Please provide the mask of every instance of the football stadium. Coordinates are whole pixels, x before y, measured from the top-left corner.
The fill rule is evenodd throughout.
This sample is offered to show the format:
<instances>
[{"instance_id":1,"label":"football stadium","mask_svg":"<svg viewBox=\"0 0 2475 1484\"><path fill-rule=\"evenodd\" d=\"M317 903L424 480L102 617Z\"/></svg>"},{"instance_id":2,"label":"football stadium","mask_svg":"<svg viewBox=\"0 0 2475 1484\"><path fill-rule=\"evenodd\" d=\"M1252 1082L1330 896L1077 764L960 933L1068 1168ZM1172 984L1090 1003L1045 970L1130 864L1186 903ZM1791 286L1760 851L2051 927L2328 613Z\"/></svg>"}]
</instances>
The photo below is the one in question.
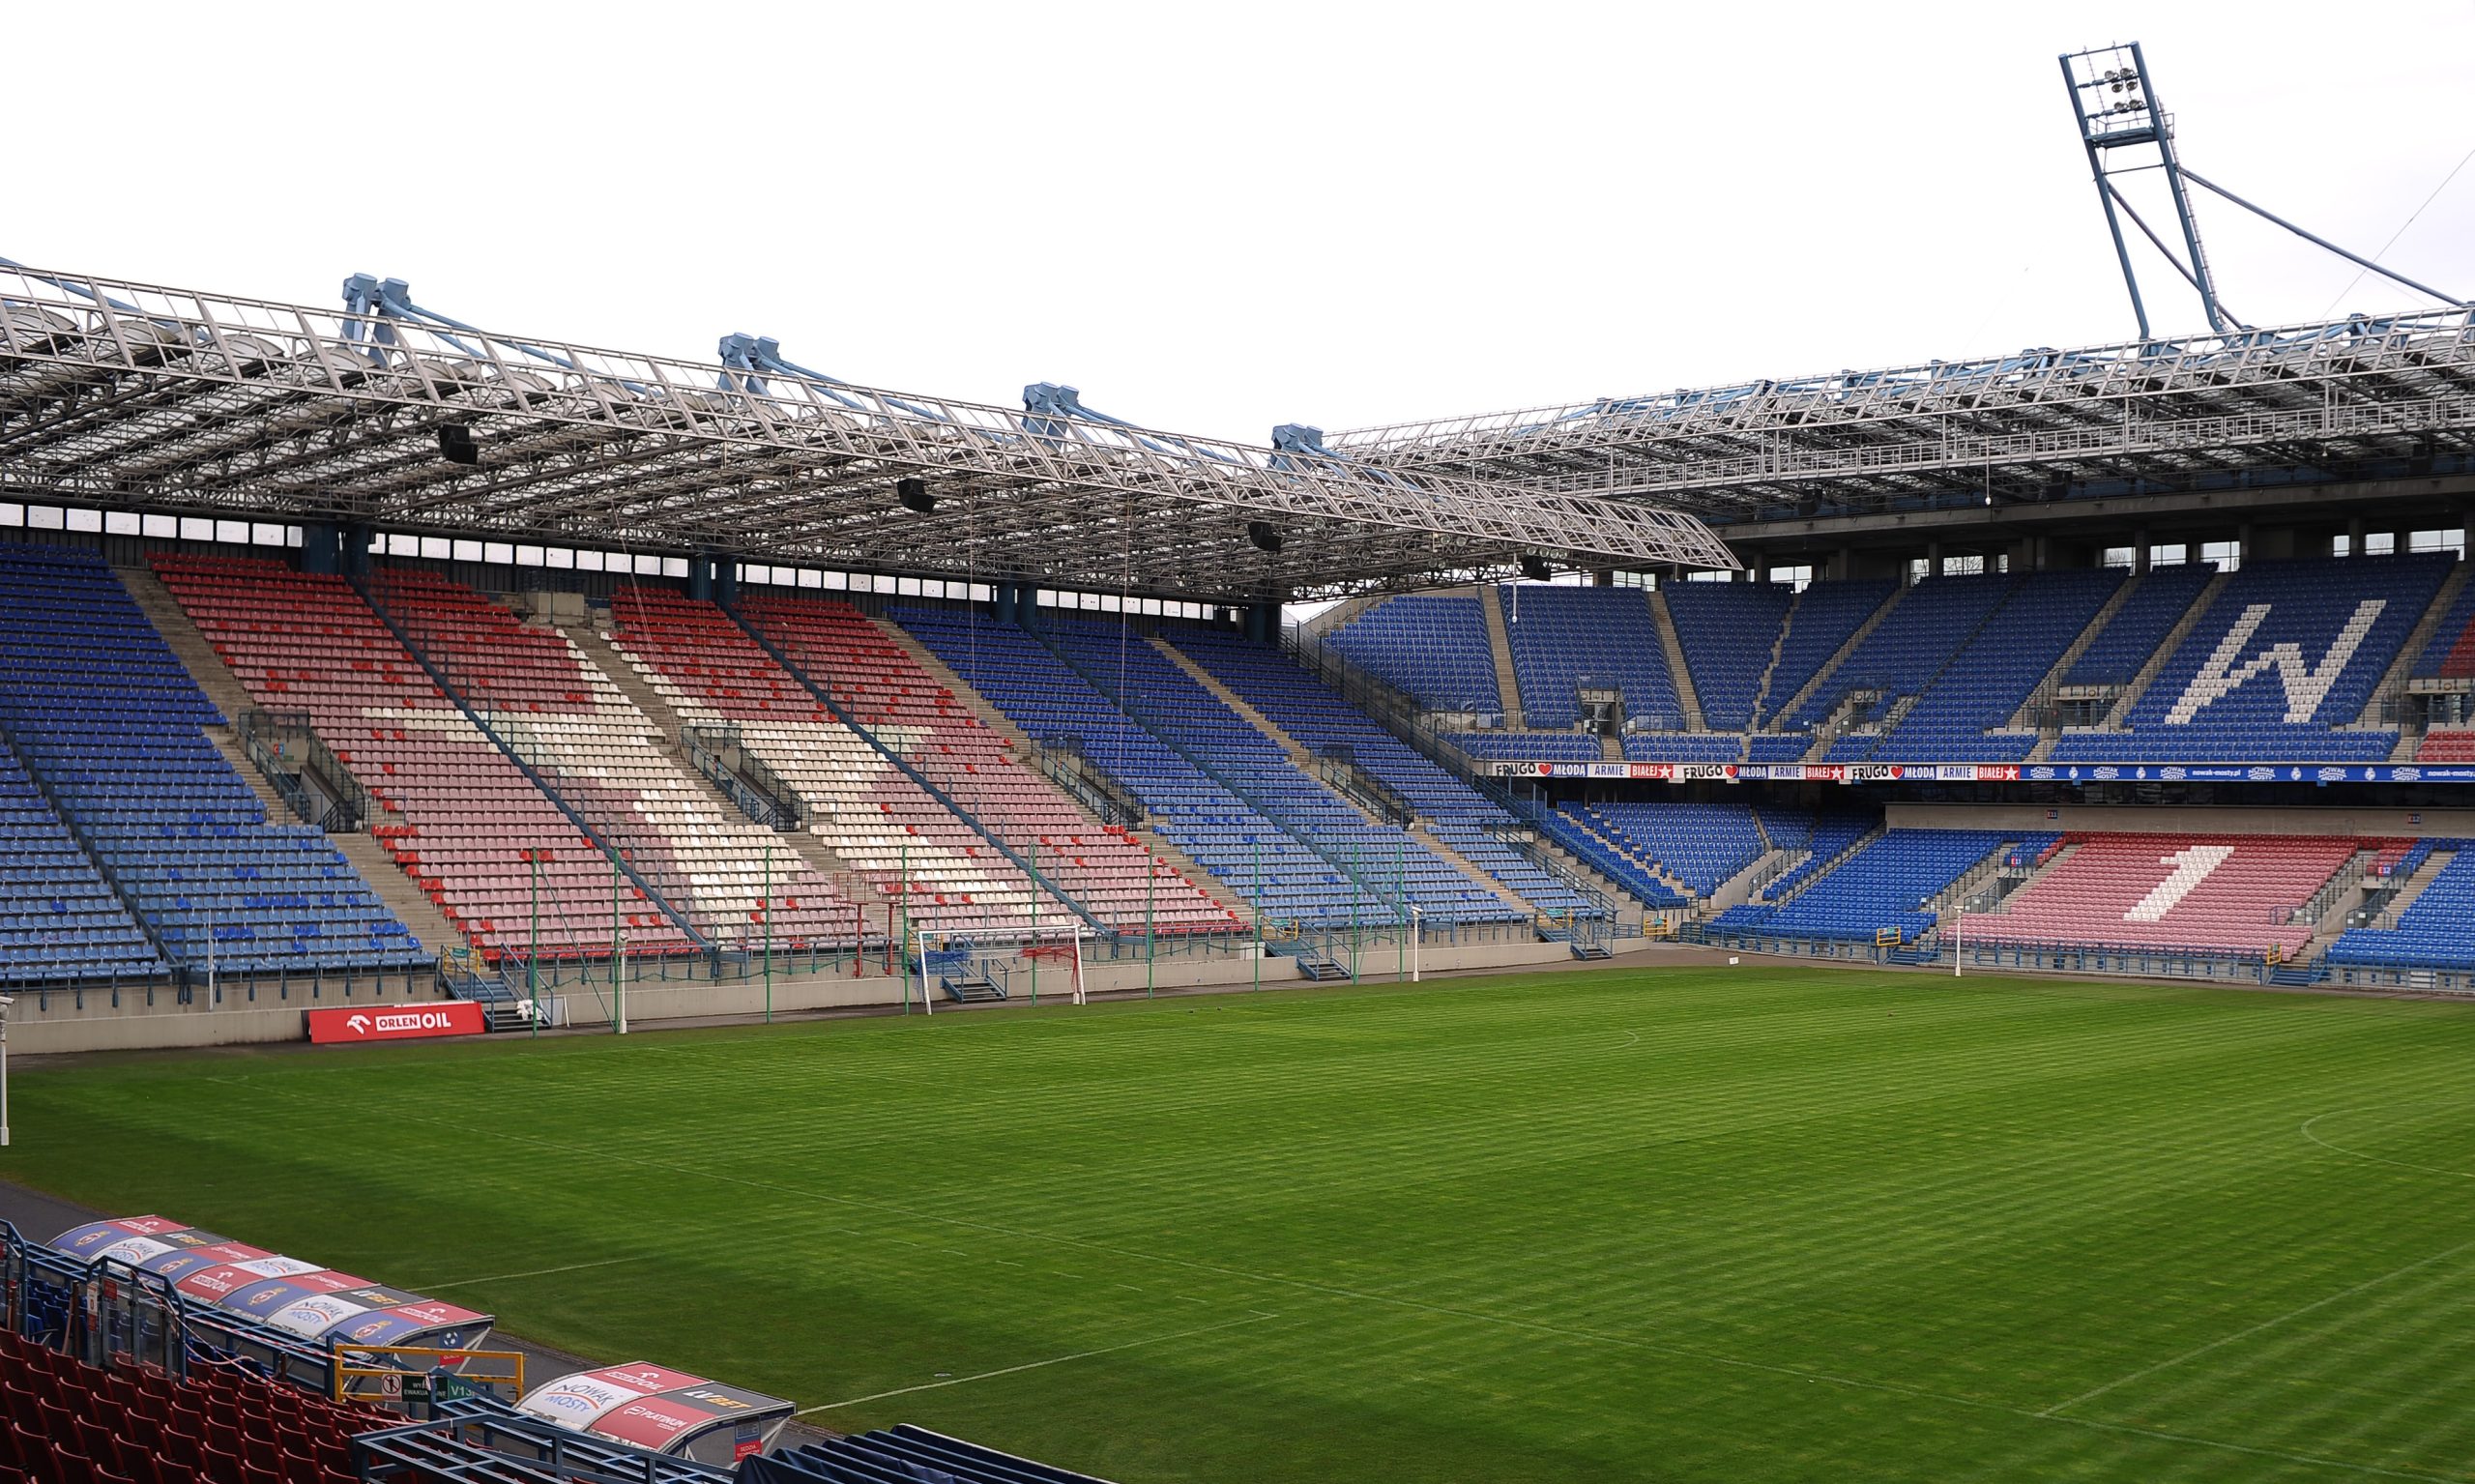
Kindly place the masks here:
<instances>
[{"instance_id":1,"label":"football stadium","mask_svg":"<svg viewBox=\"0 0 2475 1484\"><path fill-rule=\"evenodd\" d=\"M1345 428L1283 422L1261 443L1149 426L1039 380L1014 405L844 381L764 334L722 334L710 356L609 348L465 319L380 273L276 299L0 257L0 1484L1227 1484L1269 1480L2475 1480L2475 257L2464 240L2392 259L2388 217L2279 211L2292 180L2215 185L2156 91L2178 80L2129 42L2037 61L2099 198L2065 251L2107 274L2123 338ZM2204 241L2237 222L2334 264L2393 308L2256 326ZM2422 138L2390 141L2427 208L2466 180Z\"/></svg>"}]
</instances>

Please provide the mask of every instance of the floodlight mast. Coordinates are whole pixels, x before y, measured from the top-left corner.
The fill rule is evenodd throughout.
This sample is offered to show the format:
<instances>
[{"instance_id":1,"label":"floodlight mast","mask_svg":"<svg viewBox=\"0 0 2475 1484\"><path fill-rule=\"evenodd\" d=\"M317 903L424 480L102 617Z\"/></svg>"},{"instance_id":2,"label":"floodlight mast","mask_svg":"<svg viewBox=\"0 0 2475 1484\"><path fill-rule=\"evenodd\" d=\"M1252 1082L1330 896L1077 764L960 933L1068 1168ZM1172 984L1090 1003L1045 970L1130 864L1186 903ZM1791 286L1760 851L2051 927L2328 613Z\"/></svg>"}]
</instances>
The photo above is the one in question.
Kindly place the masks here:
<instances>
[{"instance_id":1,"label":"floodlight mast","mask_svg":"<svg viewBox=\"0 0 2475 1484\"><path fill-rule=\"evenodd\" d=\"M2128 217L2198 293L2212 331L2227 334L2230 317L2218 297L2173 142L2173 121L2158 102L2139 43L2061 55L2059 61L2142 339L2151 337L2151 327L2120 219ZM2167 183L2188 256L2188 267L2137 213L2111 178L2116 173L2160 167ZM2111 160L2115 150L2154 148L2155 160L2115 166Z\"/></svg>"},{"instance_id":2,"label":"floodlight mast","mask_svg":"<svg viewBox=\"0 0 2475 1484\"><path fill-rule=\"evenodd\" d=\"M2061 55L2059 61L2143 342L2152 338L2151 326L2121 223L2126 217L2198 293L2212 331L2221 335L2254 329L2233 316L2220 299L2192 208L2188 186L2195 186L2371 273L2447 305L2463 307L2470 302L2413 279L2319 236L2184 166L2175 149L2172 118L2159 102L2139 43ZM2162 170L2184 242L2183 258L2141 218L2112 180L2115 175L2149 169ZM2136 162L2116 166L2111 158L2115 150L2154 148L2154 159L2135 157Z\"/></svg>"}]
</instances>

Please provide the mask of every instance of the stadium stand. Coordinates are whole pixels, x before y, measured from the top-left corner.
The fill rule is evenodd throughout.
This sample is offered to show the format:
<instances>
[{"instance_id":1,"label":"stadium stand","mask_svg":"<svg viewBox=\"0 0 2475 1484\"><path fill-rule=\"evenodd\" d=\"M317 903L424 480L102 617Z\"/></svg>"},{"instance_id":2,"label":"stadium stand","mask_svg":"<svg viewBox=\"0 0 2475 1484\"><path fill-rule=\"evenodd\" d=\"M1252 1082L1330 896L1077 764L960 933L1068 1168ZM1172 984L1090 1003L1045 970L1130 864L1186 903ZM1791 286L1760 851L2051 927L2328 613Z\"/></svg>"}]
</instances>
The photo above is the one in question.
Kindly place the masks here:
<instances>
[{"instance_id":1,"label":"stadium stand","mask_svg":"<svg viewBox=\"0 0 2475 1484\"><path fill-rule=\"evenodd\" d=\"M888 895L909 884L912 917L943 929L1001 933L1064 930L1071 920L1067 909L1050 896L1034 917L1032 871L1109 926L1168 932L1234 929L1232 914L1118 828L1091 821L1049 782L1012 757L1009 742L988 729L866 617L843 602L768 595L751 597L742 607L749 622L800 668L793 675L718 606L639 586L612 598L620 644L684 718L739 725L747 745L802 795L807 829ZM822 685L849 714L935 786L935 795L830 713L807 685Z\"/></svg>"},{"instance_id":2,"label":"stadium stand","mask_svg":"<svg viewBox=\"0 0 2475 1484\"><path fill-rule=\"evenodd\" d=\"M2006 837L1993 830L1890 829L1829 860L1782 905L1748 903L1723 912L1711 924L1714 931L1751 932L1780 937L1836 941L1871 941L1882 930L1896 928L1904 941L1913 941L1935 927L1938 916L1924 905L2002 845ZM1817 826L1818 848L1823 834Z\"/></svg>"},{"instance_id":3,"label":"stadium stand","mask_svg":"<svg viewBox=\"0 0 2475 1484\"><path fill-rule=\"evenodd\" d=\"M1602 876L1617 884L1638 900L1650 908L1663 909L1686 906L1690 898L1675 884L1659 876L1656 862L1644 858L1619 839L1612 838L1579 805L1566 803L1540 816L1539 827L1548 837Z\"/></svg>"},{"instance_id":4,"label":"stadium stand","mask_svg":"<svg viewBox=\"0 0 2475 1484\"><path fill-rule=\"evenodd\" d=\"M1620 688L1626 725L1660 731L1679 731L1685 722L1654 618L1642 589L1524 584L1500 589L1510 652L1526 721L1541 730L1571 725L1581 718L1575 690L1585 683Z\"/></svg>"},{"instance_id":5,"label":"stadium stand","mask_svg":"<svg viewBox=\"0 0 2475 1484\"><path fill-rule=\"evenodd\" d=\"M2155 947L2256 956L2274 947L2283 959L2296 959L2314 934L2313 924L2289 919L2359 851L2406 852L2414 842L2319 835L2064 834L2044 872L2010 895L1994 914L1969 914L1962 929L1969 942L2103 948Z\"/></svg>"},{"instance_id":6,"label":"stadium stand","mask_svg":"<svg viewBox=\"0 0 2475 1484\"><path fill-rule=\"evenodd\" d=\"M1878 759L1901 762L2024 760L2038 739L2035 731L2001 731L2121 584L2122 573L2109 569L2081 569L2029 575L2017 579L2005 600L1937 671L1910 671L1915 680L1886 682L1888 690L1913 698L1908 710L1877 739L1843 737L1829 749L1832 760ZM1905 618L1924 593L1912 594L1893 618Z\"/></svg>"},{"instance_id":7,"label":"stadium stand","mask_svg":"<svg viewBox=\"0 0 2475 1484\"><path fill-rule=\"evenodd\" d=\"M2063 684L2078 686L2123 686L2132 682L2216 574L2214 564L2185 564L2156 568L2138 578L2136 587L2065 675Z\"/></svg>"},{"instance_id":8,"label":"stadium stand","mask_svg":"<svg viewBox=\"0 0 2475 1484\"><path fill-rule=\"evenodd\" d=\"M1930 577L1911 586L1897 605L1816 684L1793 713L1783 718L1783 730L1820 728L1857 691L1878 694L1883 705L1931 682L1943 668L1954 652L1977 632L2012 594L2018 581L2003 574ZM1832 745L1829 760L1853 760L1870 754L1873 738L1849 737ZM1845 754L1840 743L1854 744Z\"/></svg>"},{"instance_id":9,"label":"stadium stand","mask_svg":"<svg viewBox=\"0 0 2475 1484\"><path fill-rule=\"evenodd\" d=\"M2389 927L2369 926L2346 929L2329 947L2324 957L2329 964L2373 968L2475 971L2475 849L2462 848L2466 842L2452 842L2457 851Z\"/></svg>"},{"instance_id":10,"label":"stadium stand","mask_svg":"<svg viewBox=\"0 0 2475 1484\"><path fill-rule=\"evenodd\" d=\"M2462 586L2439 620L2410 672L2415 679L2475 679L2475 583Z\"/></svg>"},{"instance_id":11,"label":"stadium stand","mask_svg":"<svg viewBox=\"0 0 2475 1484\"><path fill-rule=\"evenodd\" d=\"M771 831L717 806L698 784L654 745L658 729L561 631L526 622L472 590L424 571L390 567L374 574L369 587L375 599L489 728L602 836L622 842L639 872L712 943L738 947L765 939L797 946L856 944L861 934L861 908Z\"/></svg>"},{"instance_id":12,"label":"stadium stand","mask_svg":"<svg viewBox=\"0 0 2475 1484\"><path fill-rule=\"evenodd\" d=\"M152 561L156 573L258 706L305 712L316 733L384 811L369 827L400 866L489 962L531 948L535 873L545 911L540 951L544 958L608 957L622 930L630 952L676 951L693 942L634 884L626 885L615 910L608 854L543 793L437 684L343 577L301 575L273 560L162 555Z\"/></svg>"},{"instance_id":13,"label":"stadium stand","mask_svg":"<svg viewBox=\"0 0 2475 1484\"><path fill-rule=\"evenodd\" d=\"M1745 804L1678 802L1611 802L1584 806L1577 811L1602 837L1657 865L1703 898L1766 854L1752 809Z\"/></svg>"},{"instance_id":14,"label":"stadium stand","mask_svg":"<svg viewBox=\"0 0 2475 1484\"><path fill-rule=\"evenodd\" d=\"M1758 693L1753 718L1757 725L1775 725L1784 710L1866 622L1900 591L1897 584L1887 579L1815 582L1795 597L1776 644L1776 654ZM1793 761L1801 750L1776 761ZM1763 761L1758 749L1751 760Z\"/></svg>"},{"instance_id":15,"label":"stadium stand","mask_svg":"<svg viewBox=\"0 0 2475 1484\"><path fill-rule=\"evenodd\" d=\"M1716 732L1738 733L1751 729L1763 676L1770 664L1779 636L1798 595L1785 584L1683 582L1669 584L1663 592L1707 727Z\"/></svg>"},{"instance_id":16,"label":"stadium stand","mask_svg":"<svg viewBox=\"0 0 2475 1484\"><path fill-rule=\"evenodd\" d=\"M1497 716L1503 711L1479 597L1448 595L1403 595L1379 601L1327 633L1322 641L1363 669L1409 693L1431 711Z\"/></svg>"},{"instance_id":17,"label":"stadium stand","mask_svg":"<svg viewBox=\"0 0 2475 1484\"><path fill-rule=\"evenodd\" d=\"M2125 732L2069 732L2061 738L2053 755L2059 761L2193 762L2197 761L2373 762L2387 758L2399 741L2395 728L2349 728L2432 599L2456 559L2445 554L2257 563L2234 572L2132 708Z\"/></svg>"},{"instance_id":18,"label":"stadium stand","mask_svg":"<svg viewBox=\"0 0 2475 1484\"><path fill-rule=\"evenodd\" d=\"M15 755L0 753L0 985L16 986L93 980L141 979L165 975L169 968L93 860L87 857Z\"/></svg>"},{"instance_id":19,"label":"stadium stand","mask_svg":"<svg viewBox=\"0 0 2475 1484\"><path fill-rule=\"evenodd\" d=\"M1511 921L1527 916L1437 857L1404 830L1373 825L1329 788L1298 768L1283 749L1145 640L1123 633L1116 624L1059 617L1045 632L1070 669L1101 678L1113 697L1127 697L1134 719L1183 754L1197 760L1234 792L1386 901L1405 896L1429 920L1441 922Z\"/></svg>"},{"instance_id":20,"label":"stadium stand","mask_svg":"<svg viewBox=\"0 0 2475 1484\"><path fill-rule=\"evenodd\" d=\"M62 881L58 927L46 945L54 956L75 948L82 977L141 973L151 964L128 932L139 922L170 968L226 974L327 976L410 972L434 960L316 827L270 823L260 798L200 729L223 721L118 580L92 551L20 544L0 551L0 717L16 759L130 910L111 914L74 879ZM38 859L68 864L31 818L23 840Z\"/></svg>"},{"instance_id":21,"label":"stadium stand","mask_svg":"<svg viewBox=\"0 0 2475 1484\"><path fill-rule=\"evenodd\" d=\"M1451 742L1471 757L1482 760L1543 761L1581 763L1599 761L1605 755L1599 737L1573 731L1554 732L1487 730L1450 733Z\"/></svg>"},{"instance_id":22,"label":"stadium stand","mask_svg":"<svg viewBox=\"0 0 2475 1484\"><path fill-rule=\"evenodd\" d=\"M1012 626L979 623L946 610L898 609L890 617L1036 742L1071 743L1089 761L1139 797L1166 837L1266 917L1319 922L1382 917L1387 909L1376 893L1356 886L1302 841L1128 715L1031 633Z\"/></svg>"},{"instance_id":23,"label":"stadium stand","mask_svg":"<svg viewBox=\"0 0 2475 1484\"><path fill-rule=\"evenodd\" d=\"M1502 843L1500 832L1518 828L1514 816L1393 736L1278 651L1208 629L1175 630L1173 644L1273 724L1309 750L1364 770L1415 810L1429 836L1485 872L1539 911L1550 914L1588 913L1599 908Z\"/></svg>"},{"instance_id":24,"label":"stadium stand","mask_svg":"<svg viewBox=\"0 0 2475 1484\"><path fill-rule=\"evenodd\" d=\"M8 1411L0 1436L0 1478L15 1476L39 1484L342 1484L357 1477L350 1441L353 1435L402 1423L400 1415L328 1401L260 1378L242 1367L203 1368L186 1381L139 1364L95 1366L0 1327L0 1402Z\"/></svg>"}]
</instances>

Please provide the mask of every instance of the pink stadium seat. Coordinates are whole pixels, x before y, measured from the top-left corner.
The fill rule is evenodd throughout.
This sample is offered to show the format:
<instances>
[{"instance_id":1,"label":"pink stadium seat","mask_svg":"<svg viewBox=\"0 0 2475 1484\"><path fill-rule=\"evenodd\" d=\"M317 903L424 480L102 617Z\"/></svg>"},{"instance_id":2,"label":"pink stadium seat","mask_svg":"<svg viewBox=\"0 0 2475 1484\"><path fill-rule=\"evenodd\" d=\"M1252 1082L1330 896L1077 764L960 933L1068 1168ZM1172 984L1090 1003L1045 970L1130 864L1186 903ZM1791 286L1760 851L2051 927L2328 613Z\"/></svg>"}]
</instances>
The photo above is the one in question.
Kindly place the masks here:
<instances>
[{"instance_id":1,"label":"pink stadium seat","mask_svg":"<svg viewBox=\"0 0 2475 1484\"><path fill-rule=\"evenodd\" d=\"M1969 916L1960 929L1964 942L2047 946L2139 947L2256 955L2274 947L2286 958L2301 952L2312 934L2312 924L2287 920L2360 850L2385 852L2395 860L2413 841L2349 837L2181 834L2069 834L2058 843L2044 873L2014 893L1998 912Z\"/></svg>"}]
</instances>

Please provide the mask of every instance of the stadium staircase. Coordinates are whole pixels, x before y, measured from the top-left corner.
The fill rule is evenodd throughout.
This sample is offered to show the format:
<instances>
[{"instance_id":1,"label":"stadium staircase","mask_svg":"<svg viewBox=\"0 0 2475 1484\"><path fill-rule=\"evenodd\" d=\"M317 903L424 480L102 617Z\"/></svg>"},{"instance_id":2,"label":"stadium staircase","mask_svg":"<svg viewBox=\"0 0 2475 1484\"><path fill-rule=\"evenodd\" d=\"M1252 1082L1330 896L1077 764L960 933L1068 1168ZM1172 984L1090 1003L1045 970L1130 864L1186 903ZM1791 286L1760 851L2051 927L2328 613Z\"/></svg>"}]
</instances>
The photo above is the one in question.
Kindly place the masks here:
<instances>
[{"instance_id":1,"label":"stadium staircase","mask_svg":"<svg viewBox=\"0 0 2475 1484\"><path fill-rule=\"evenodd\" d=\"M1500 586L1494 583L1479 584L1476 591L1485 626L1502 712L1504 729L1517 732L1527 728L1522 697L1512 657L1509 634L1500 601Z\"/></svg>"},{"instance_id":2,"label":"stadium staircase","mask_svg":"<svg viewBox=\"0 0 2475 1484\"><path fill-rule=\"evenodd\" d=\"M1038 747L1034 739L942 658L897 623L879 621L876 626L991 732L1005 740L1017 759L1030 759ZM1186 882L1195 885L1251 929L1251 907L1221 879L1212 875L1163 833L1147 823L1126 828ZM1354 598L1353 617L1372 604ZM1089 817L1091 811L1077 799L1074 806Z\"/></svg>"},{"instance_id":3,"label":"stadium staircase","mask_svg":"<svg viewBox=\"0 0 2475 1484\"><path fill-rule=\"evenodd\" d=\"M2113 620L2143 580L2135 574L2123 581L2009 718L2006 729L2014 732L2035 730L2041 734L2037 747L2044 750L2059 733L2059 726L2052 717L2056 696L2066 677L2095 640Z\"/></svg>"},{"instance_id":4,"label":"stadium staircase","mask_svg":"<svg viewBox=\"0 0 2475 1484\"><path fill-rule=\"evenodd\" d=\"M2399 737L2388 759L2393 763L2411 760L2423 738L2420 726L2410 730L2404 701L2410 676L2445 619L2451 615L2468 580L2469 565L2462 561L2453 567L2384 674L2373 689L2359 714L2340 730L2398 730Z\"/></svg>"},{"instance_id":5,"label":"stadium staircase","mask_svg":"<svg viewBox=\"0 0 2475 1484\"><path fill-rule=\"evenodd\" d=\"M382 904L412 930L422 943L446 950L465 945L468 939L439 910L435 900L401 870L380 841L364 831L329 832L327 838L366 881Z\"/></svg>"},{"instance_id":6,"label":"stadium staircase","mask_svg":"<svg viewBox=\"0 0 2475 1484\"><path fill-rule=\"evenodd\" d=\"M1746 726L1748 736L1760 728L1763 717L1769 714L1768 699L1784 655L1786 643L1803 602L1804 592L1799 592L1792 597L1771 641L1768 659L1760 678Z\"/></svg>"},{"instance_id":7,"label":"stadium staircase","mask_svg":"<svg viewBox=\"0 0 2475 1484\"><path fill-rule=\"evenodd\" d=\"M1796 715L1815 695L1820 692L1851 654L1898 608L1911 587L1902 586L1895 589L1887 599L1873 610L1769 719L1773 731L1779 722ZM1819 761L1827 749L1832 737L1826 728L1817 728L1815 743L1806 752L1804 761ZM1783 625L1783 641L1788 628Z\"/></svg>"},{"instance_id":8,"label":"stadium staircase","mask_svg":"<svg viewBox=\"0 0 2475 1484\"><path fill-rule=\"evenodd\" d=\"M2123 732L2134 708L2216 602L2232 574L2222 569L2213 575L2119 695L2097 729L2110 732Z\"/></svg>"},{"instance_id":9,"label":"stadium staircase","mask_svg":"<svg viewBox=\"0 0 2475 1484\"><path fill-rule=\"evenodd\" d=\"M1682 731L1697 733L1706 731L1706 723L1684 651L1663 590L1649 590L1644 594L1652 613L1681 713Z\"/></svg>"},{"instance_id":10,"label":"stadium staircase","mask_svg":"<svg viewBox=\"0 0 2475 1484\"><path fill-rule=\"evenodd\" d=\"M662 692L647 681L638 665L620 650L606 630L595 624L560 626L592 664L611 680L654 727L648 735L655 749L698 788L710 805L722 815L738 814L769 829L693 762L682 742L688 725ZM781 842L848 892L866 879L812 831L804 829L776 829ZM871 907L887 898L871 888Z\"/></svg>"},{"instance_id":11,"label":"stadium staircase","mask_svg":"<svg viewBox=\"0 0 2475 1484\"><path fill-rule=\"evenodd\" d=\"M221 724L203 726L202 731L265 805L270 820L290 820L296 812L248 752L238 730L240 718L257 705L176 600L149 569L116 567L112 571L222 717ZM422 930L422 942L454 943L459 938L431 939Z\"/></svg>"},{"instance_id":12,"label":"stadium staircase","mask_svg":"<svg viewBox=\"0 0 2475 1484\"><path fill-rule=\"evenodd\" d=\"M1301 773L1315 780L1372 826L1385 824L1358 799L1322 777L1317 759L1307 747L1184 652L1163 638L1156 636L1148 641L1151 647L1271 742L1281 747ZM1444 862L1519 913L1529 916L1535 909L1430 831L1418 835L1418 842Z\"/></svg>"}]
</instances>

